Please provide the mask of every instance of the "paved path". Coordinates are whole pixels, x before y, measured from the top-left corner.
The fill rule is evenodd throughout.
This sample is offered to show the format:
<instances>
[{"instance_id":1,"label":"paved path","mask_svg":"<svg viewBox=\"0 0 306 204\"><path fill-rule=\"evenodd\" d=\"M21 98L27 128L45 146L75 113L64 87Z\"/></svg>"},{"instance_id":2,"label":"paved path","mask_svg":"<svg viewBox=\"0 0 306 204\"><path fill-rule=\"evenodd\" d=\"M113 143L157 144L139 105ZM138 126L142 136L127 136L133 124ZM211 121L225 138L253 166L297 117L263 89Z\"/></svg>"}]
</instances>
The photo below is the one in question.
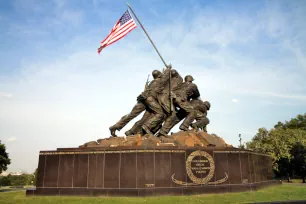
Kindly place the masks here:
<instances>
[{"instance_id":1,"label":"paved path","mask_svg":"<svg viewBox=\"0 0 306 204\"><path fill-rule=\"evenodd\" d=\"M24 191L28 189L22 188L9 188L1 189L0 187L0 193L3 192L19 191Z\"/></svg>"}]
</instances>

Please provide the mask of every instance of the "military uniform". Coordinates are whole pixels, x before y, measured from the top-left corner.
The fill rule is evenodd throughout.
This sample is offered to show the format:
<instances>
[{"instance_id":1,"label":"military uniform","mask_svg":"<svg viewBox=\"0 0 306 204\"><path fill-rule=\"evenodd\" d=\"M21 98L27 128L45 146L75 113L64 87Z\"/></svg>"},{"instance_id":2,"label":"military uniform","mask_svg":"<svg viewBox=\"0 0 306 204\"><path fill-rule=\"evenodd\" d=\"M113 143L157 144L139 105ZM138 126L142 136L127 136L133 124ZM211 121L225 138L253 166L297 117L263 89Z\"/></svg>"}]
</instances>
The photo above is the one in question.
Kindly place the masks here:
<instances>
[{"instance_id":1,"label":"military uniform","mask_svg":"<svg viewBox=\"0 0 306 204\"><path fill-rule=\"evenodd\" d=\"M165 115L163 109L158 100L164 89L166 85L169 80L170 69L168 68L167 68L161 77L156 80L153 80L150 84L147 90L141 94L145 100L145 104L149 104L151 106L147 109L150 110L150 117L148 113L146 116L147 118L144 119L144 124L142 125L142 129L144 129L146 133L152 133L152 130L162 123L165 117Z\"/></svg>"},{"instance_id":2,"label":"military uniform","mask_svg":"<svg viewBox=\"0 0 306 204\"><path fill-rule=\"evenodd\" d=\"M192 127L196 129L201 129L206 130L206 126L209 124L209 120L207 117L207 112L210 108L210 103L206 101L204 103L203 101L198 99L199 100L193 100L190 102L192 106L193 106L196 111L196 116L195 118L196 122L192 123L191 126Z\"/></svg>"},{"instance_id":3,"label":"military uniform","mask_svg":"<svg viewBox=\"0 0 306 204\"><path fill-rule=\"evenodd\" d=\"M194 120L195 118L196 122L191 124L192 127L198 129L205 129L206 125L210 124L209 123L209 121L207 117L207 110L210 108L207 108L202 100L198 99L195 99L190 101L190 105L192 106L195 111L195 115ZM159 135L167 135L173 127L177 124L187 116L187 112L186 112L182 109L180 109L177 113L172 115L168 118L166 120L161 130Z\"/></svg>"},{"instance_id":4,"label":"military uniform","mask_svg":"<svg viewBox=\"0 0 306 204\"><path fill-rule=\"evenodd\" d=\"M172 112L172 113L165 121L160 131L160 135L167 135L172 128L176 124L180 121L185 117L186 117L182 124L178 127L182 130L188 130L189 127L193 121L196 117L196 112L193 106L188 102L192 99L197 99L200 95L199 91L197 87L193 82L192 84L193 78L189 75L185 77L185 82L183 83L174 90L173 89L174 97L174 105L180 110L176 113L177 112Z\"/></svg>"},{"instance_id":5,"label":"military uniform","mask_svg":"<svg viewBox=\"0 0 306 204\"><path fill-rule=\"evenodd\" d=\"M194 119L195 119L196 115L195 111L192 105L189 103L190 99L194 99L199 97L200 95L199 91L197 87L194 83L190 82L184 82L179 88L178 90L174 90L175 97L174 100L174 104L181 109L183 109L186 113L187 115L185 119L181 125L180 124L180 129L183 130L187 130L190 125Z\"/></svg>"},{"instance_id":6,"label":"military uniform","mask_svg":"<svg viewBox=\"0 0 306 204\"><path fill-rule=\"evenodd\" d=\"M170 113L170 106L169 87L167 83L165 83L163 89L159 89L158 92L163 92L155 95L159 103L162 107L165 113L169 115ZM142 127L145 122L149 120L154 116L150 110L147 110L141 119L134 124L132 128L125 133L126 135L130 135L137 134L142 132ZM182 77L178 74L176 70L172 69L171 72L172 76L171 81L171 90L175 89L183 83L183 81ZM155 133L162 127L162 122L164 122L164 120L160 120L158 125L154 124L150 131L154 134ZM174 107L173 105L172 103L172 107Z\"/></svg>"},{"instance_id":7,"label":"military uniform","mask_svg":"<svg viewBox=\"0 0 306 204\"><path fill-rule=\"evenodd\" d=\"M145 91L140 94L137 98L137 104L135 105L130 113L124 116L114 125L110 127L111 134L115 137L115 130L120 130L129 122L136 117L142 112L147 109L151 111L151 117L143 124L143 128L147 130L153 129L156 126L164 119L164 113L162 108L158 102L157 97L157 95L161 93L165 84L169 78L169 74L170 70L168 69L167 68L164 74L160 76L155 78L154 73L154 72L158 70L154 70L152 74L154 78Z\"/></svg>"},{"instance_id":8,"label":"military uniform","mask_svg":"<svg viewBox=\"0 0 306 204\"><path fill-rule=\"evenodd\" d=\"M170 105L169 88L169 84L167 84L164 88L158 99L159 99L159 103L160 103L165 112L165 113L169 115L171 113L170 109ZM171 89L172 91L177 89L178 87L182 85L183 81L183 79L176 70L171 70L171 76L172 74L171 81ZM174 104L171 104L172 108L174 108Z\"/></svg>"}]
</instances>

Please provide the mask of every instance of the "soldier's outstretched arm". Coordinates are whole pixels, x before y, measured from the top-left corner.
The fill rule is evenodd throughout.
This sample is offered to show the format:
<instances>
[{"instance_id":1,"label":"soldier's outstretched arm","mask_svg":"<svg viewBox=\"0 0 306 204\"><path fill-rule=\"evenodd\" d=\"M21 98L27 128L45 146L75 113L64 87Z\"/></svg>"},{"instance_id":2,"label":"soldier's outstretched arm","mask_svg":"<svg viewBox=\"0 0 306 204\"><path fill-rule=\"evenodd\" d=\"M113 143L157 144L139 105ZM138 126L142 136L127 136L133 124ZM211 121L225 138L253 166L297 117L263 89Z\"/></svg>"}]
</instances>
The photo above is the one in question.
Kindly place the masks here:
<instances>
[{"instance_id":1,"label":"soldier's outstretched arm","mask_svg":"<svg viewBox=\"0 0 306 204\"><path fill-rule=\"evenodd\" d=\"M194 99L200 97L200 93L196 84L194 84L193 91L194 92L192 98Z\"/></svg>"}]
</instances>

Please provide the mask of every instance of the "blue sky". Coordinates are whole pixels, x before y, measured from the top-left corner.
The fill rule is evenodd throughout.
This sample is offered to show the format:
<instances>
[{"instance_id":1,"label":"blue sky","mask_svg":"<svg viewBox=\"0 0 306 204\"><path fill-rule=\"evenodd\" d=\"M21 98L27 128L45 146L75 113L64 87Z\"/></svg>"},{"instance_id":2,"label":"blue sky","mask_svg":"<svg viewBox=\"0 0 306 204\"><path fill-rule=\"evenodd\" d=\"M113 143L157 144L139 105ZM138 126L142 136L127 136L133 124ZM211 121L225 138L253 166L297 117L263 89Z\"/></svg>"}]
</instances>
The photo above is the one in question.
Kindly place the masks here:
<instances>
[{"instance_id":1,"label":"blue sky","mask_svg":"<svg viewBox=\"0 0 306 204\"><path fill-rule=\"evenodd\" d=\"M139 26L122 40L104 49L99 56L96 51L100 43L127 8L125 1L87 0L50 0L46 1L30 0L0 1L0 138L6 145L12 161L8 171L22 170L32 172L37 166L39 150L53 150L59 147L76 147L86 142L110 136L107 128L116 122L133 107L139 94L143 89L148 74L155 69L163 69L163 64ZM306 23L306 1L197 1L193 0L187 1L131 1L130 3L155 42L167 63L171 63L183 76L189 74L193 75L200 90L202 99L211 101L212 107L208 115L211 122L207 131L223 137L229 144L238 145L238 133L242 134L243 142L249 141L260 127L272 128L278 121L284 121L306 111ZM122 136L133 122L120 132Z\"/></svg>"}]
</instances>

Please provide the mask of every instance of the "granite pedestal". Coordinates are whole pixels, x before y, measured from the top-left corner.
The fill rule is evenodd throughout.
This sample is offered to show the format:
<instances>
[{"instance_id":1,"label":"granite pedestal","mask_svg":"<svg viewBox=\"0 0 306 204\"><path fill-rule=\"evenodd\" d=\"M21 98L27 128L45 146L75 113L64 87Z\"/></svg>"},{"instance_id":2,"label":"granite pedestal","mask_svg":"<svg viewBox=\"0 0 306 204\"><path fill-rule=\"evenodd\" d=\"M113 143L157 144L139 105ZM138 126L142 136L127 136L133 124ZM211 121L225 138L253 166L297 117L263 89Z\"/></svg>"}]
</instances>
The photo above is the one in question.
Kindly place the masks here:
<instances>
[{"instance_id":1,"label":"granite pedestal","mask_svg":"<svg viewBox=\"0 0 306 204\"><path fill-rule=\"evenodd\" d=\"M266 186L281 184L279 181L273 180L272 159L266 155L230 147L221 148L207 147L188 148L182 147L167 147L143 148L128 147L106 148L96 148L60 148L55 151L41 151L39 157L37 181L37 185L35 190L27 190L26 195L55 195L59 196L66 195L97 196L145 196L168 195L181 195L211 193L225 193L230 192L253 191Z\"/></svg>"}]
</instances>

